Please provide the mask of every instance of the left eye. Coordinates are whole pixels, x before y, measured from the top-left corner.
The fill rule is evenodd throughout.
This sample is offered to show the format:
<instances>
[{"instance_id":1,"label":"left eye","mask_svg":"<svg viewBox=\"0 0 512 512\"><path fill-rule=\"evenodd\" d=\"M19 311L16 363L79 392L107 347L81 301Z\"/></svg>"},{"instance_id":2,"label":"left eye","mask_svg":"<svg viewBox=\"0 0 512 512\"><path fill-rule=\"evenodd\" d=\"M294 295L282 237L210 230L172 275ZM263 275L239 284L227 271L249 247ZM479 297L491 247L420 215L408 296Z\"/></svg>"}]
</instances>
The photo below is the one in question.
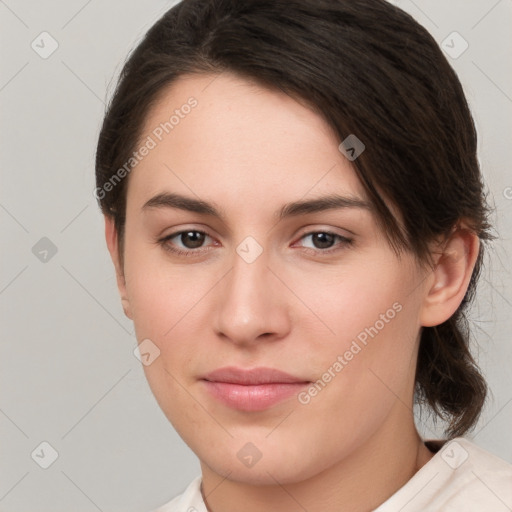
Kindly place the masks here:
<instances>
[{"instance_id":1,"label":"left eye","mask_svg":"<svg viewBox=\"0 0 512 512\"><path fill-rule=\"evenodd\" d=\"M204 252L210 249L202 247L206 239L211 238L207 233L197 230L185 230L168 235L158 242L167 250L182 255L192 255ZM352 244L352 240L341 235L326 231L317 231L304 234L299 240L311 239L312 247L302 246L308 251L323 254L339 250L344 246ZM181 243L181 247L174 242L174 238ZM338 240L338 244L335 244L336 240Z\"/></svg>"},{"instance_id":2,"label":"left eye","mask_svg":"<svg viewBox=\"0 0 512 512\"><path fill-rule=\"evenodd\" d=\"M349 243L352 241L347 238L337 234L329 232L320 231L318 232L313 232L305 234L301 239L302 240L306 239L311 237L311 241L313 245L312 249L323 250L332 248L333 244L335 243L336 239L340 240L342 244L345 243Z\"/></svg>"}]
</instances>

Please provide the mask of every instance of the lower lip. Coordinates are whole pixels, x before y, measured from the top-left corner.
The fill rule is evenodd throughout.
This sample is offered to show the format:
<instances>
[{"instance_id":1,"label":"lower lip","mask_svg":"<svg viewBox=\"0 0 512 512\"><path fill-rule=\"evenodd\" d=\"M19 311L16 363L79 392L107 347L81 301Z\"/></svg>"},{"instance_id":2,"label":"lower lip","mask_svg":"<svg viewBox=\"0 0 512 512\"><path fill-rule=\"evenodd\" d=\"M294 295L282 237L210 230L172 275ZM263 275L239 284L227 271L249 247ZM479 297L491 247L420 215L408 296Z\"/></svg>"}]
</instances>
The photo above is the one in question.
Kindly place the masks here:
<instances>
[{"instance_id":1,"label":"lower lip","mask_svg":"<svg viewBox=\"0 0 512 512\"><path fill-rule=\"evenodd\" d=\"M218 382L203 380L208 391L216 398L225 404L232 408L244 411L261 411L269 408L298 393L309 384L304 382L296 383L273 383L257 385L242 385L230 383Z\"/></svg>"}]
</instances>

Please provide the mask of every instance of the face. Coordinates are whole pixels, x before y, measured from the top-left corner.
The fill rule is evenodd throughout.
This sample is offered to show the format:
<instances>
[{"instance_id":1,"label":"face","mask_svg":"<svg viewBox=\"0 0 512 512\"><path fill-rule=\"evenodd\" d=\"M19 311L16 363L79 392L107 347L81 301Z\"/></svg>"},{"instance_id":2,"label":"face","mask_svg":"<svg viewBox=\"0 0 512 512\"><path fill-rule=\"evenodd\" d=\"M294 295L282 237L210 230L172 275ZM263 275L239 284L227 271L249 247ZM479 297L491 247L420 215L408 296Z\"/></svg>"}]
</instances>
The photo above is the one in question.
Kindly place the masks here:
<instances>
[{"instance_id":1,"label":"face","mask_svg":"<svg viewBox=\"0 0 512 512\"><path fill-rule=\"evenodd\" d=\"M148 113L141 139L148 149L129 175L124 256L124 293L139 343L145 339L155 359L144 368L150 386L165 415L202 462L218 474L249 483L299 482L345 459L369 439L412 422L411 412L402 403L411 403L419 333L424 274L413 255L405 252L399 261L387 242L351 164L338 149L340 142L320 117L285 94L268 90L228 74L181 77ZM319 200L329 196L329 209Z\"/></svg>"}]
</instances>

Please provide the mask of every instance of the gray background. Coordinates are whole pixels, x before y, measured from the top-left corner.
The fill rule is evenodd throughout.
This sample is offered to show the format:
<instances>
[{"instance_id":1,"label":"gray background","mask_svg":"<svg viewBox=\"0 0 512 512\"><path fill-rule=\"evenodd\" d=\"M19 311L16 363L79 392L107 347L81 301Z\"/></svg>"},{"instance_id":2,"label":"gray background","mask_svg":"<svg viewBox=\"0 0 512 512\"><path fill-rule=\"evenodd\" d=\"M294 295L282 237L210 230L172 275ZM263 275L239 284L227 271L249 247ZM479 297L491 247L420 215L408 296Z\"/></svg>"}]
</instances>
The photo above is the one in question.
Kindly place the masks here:
<instances>
[{"instance_id":1,"label":"gray background","mask_svg":"<svg viewBox=\"0 0 512 512\"><path fill-rule=\"evenodd\" d=\"M1 126L1 154L0 220L2 228L2 258L0 268L0 299L2 330L2 356L0 360L0 512L53 511L148 511L180 492L200 470L195 455L184 445L161 412L148 387L139 361L132 355L136 344L131 322L124 317L116 289L114 271L103 239L103 222L92 193L95 146L106 101L129 50L173 2L54 0L45 2L0 0L2 69L0 80ZM511 279L509 267L512 200L511 151L512 88L510 44L512 0L399 0L394 2L409 12L432 33L440 45L455 30L469 43L469 48L457 58L448 57L461 78L477 122L481 163L496 211L495 221L499 237L490 253L473 315L478 359L494 394L471 438L482 447L512 463L512 408ZM38 36L47 30L60 46L45 60L30 46L35 39L39 52L51 49L51 41ZM419 429L428 439L441 434L426 419L418 417ZM59 454L48 470L37 464L49 460L50 450L38 446L46 440ZM445 44L460 52L461 40L450 38Z\"/></svg>"}]
</instances>

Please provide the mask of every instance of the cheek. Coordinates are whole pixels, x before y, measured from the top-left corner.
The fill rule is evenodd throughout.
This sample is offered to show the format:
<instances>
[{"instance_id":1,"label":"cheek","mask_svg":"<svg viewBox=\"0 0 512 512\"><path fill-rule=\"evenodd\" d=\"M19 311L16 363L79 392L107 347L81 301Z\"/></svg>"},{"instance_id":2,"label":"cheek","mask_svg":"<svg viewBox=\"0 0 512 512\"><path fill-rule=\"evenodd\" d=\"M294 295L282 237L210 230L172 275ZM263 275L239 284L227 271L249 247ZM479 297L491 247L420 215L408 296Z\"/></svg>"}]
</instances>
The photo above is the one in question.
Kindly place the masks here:
<instances>
[{"instance_id":1,"label":"cheek","mask_svg":"<svg viewBox=\"0 0 512 512\"><path fill-rule=\"evenodd\" d=\"M138 341L148 337L157 344L161 350L165 349L163 339L171 336L175 327L179 324L180 320L193 313L193 306L200 298L201 290L198 286L197 275L186 272L179 266L166 262L162 247L137 240L135 236L130 237L127 233L125 266L126 286Z\"/></svg>"},{"instance_id":2,"label":"cheek","mask_svg":"<svg viewBox=\"0 0 512 512\"><path fill-rule=\"evenodd\" d=\"M126 260L125 269L128 293L137 343L149 339L157 347L159 356L149 365L143 367L149 384L162 409L168 414L172 414L174 410L182 410L190 400L189 396L181 394L181 386L189 386L194 383L195 369L198 365L198 354L204 353L204 342L207 338L211 320L209 294L217 281L219 274L207 266L191 268L184 265L180 266L167 261L160 247L150 248L133 244ZM171 397L173 404L172 408L167 402ZM183 406L177 407L178 402Z\"/></svg>"},{"instance_id":3,"label":"cheek","mask_svg":"<svg viewBox=\"0 0 512 512\"><path fill-rule=\"evenodd\" d=\"M314 373L320 381L312 392L311 403L316 402L315 407L321 408L326 407L334 413L344 415L350 410L369 417L380 414L396 400L396 396L403 396L409 390L415 366L415 353L419 328L419 296L410 293L416 276L407 265L398 266L387 261L385 265L387 272L381 272L379 263L359 269L352 268L351 271L328 280L317 279L317 294L309 296L311 307L322 321L316 320L317 331L323 330L321 336L308 335L310 345L307 349ZM365 410L360 409L362 404L370 405Z\"/></svg>"},{"instance_id":4,"label":"cheek","mask_svg":"<svg viewBox=\"0 0 512 512\"><path fill-rule=\"evenodd\" d=\"M298 304L296 310L301 316L295 320L303 323L305 317L309 323L302 328L311 330L310 342L315 344L314 354L328 353L328 347L338 350L348 349L352 340L357 337L363 342L373 334L384 335L405 320L401 314L406 302L410 302L408 295L412 285L408 285L414 278L412 274L399 268L388 255L388 261L384 257L369 261L363 265L356 262L325 270L320 269L313 273L297 272L295 276L291 275L287 278L293 283L295 294L302 300L303 304Z\"/></svg>"}]
</instances>

